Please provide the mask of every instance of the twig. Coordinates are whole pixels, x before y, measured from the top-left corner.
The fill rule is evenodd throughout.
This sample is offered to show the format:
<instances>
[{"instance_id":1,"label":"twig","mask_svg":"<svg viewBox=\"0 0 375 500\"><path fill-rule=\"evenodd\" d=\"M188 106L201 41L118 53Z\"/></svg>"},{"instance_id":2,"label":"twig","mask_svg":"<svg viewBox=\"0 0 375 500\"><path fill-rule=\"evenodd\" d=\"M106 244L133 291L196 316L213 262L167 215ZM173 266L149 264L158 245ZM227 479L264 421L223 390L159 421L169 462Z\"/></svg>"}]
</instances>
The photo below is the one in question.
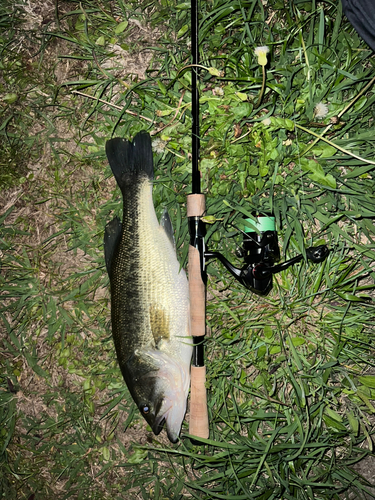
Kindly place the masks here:
<instances>
[{"instance_id":1,"label":"twig","mask_svg":"<svg viewBox=\"0 0 375 500\"><path fill-rule=\"evenodd\" d=\"M73 89L72 93L95 100L119 110L123 110L123 108L117 105L111 103L104 100L91 95L87 94L74 90ZM138 114L129 110L125 110L125 113L127 113L133 116L136 116L152 123L154 120L144 116Z\"/></svg>"},{"instance_id":2,"label":"twig","mask_svg":"<svg viewBox=\"0 0 375 500\"><path fill-rule=\"evenodd\" d=\"M172 124L176 118L181 107L182 101L185 94L185 90L183 91L178 104L176 112L172 119L171 118L170 122L165 125L152 134L153 135L160 132Z\"/></svg>"},{"instance_id":3,"label":"twig","mask_svg":"<svg viewBox=\"0 0 375 500\"><path fill-rule=\"evenodd\" d=\"M318 142L318 140L322 140L337 149L346 154L366 163L375 165L375 162L361 157L339 146L331 141L316 133L306 128L295 123L295 127L296 127L308 133L309 133L317 138L315 142L314 143ZM299 156L302 156L307 152L305 151L304 153Z\"/></svg>"},{"instance_id":4,"label":"twig","mask_svg":"<svg viewBox=\"0 0 375 500\"><path fill-rule=\"evenodd\" d=\"M231 144L232 144L242 139L248 135L250 134L251 130L251 129L243 135L237 138L232 141L231 140Z\"/></svg>"}]
</instances>

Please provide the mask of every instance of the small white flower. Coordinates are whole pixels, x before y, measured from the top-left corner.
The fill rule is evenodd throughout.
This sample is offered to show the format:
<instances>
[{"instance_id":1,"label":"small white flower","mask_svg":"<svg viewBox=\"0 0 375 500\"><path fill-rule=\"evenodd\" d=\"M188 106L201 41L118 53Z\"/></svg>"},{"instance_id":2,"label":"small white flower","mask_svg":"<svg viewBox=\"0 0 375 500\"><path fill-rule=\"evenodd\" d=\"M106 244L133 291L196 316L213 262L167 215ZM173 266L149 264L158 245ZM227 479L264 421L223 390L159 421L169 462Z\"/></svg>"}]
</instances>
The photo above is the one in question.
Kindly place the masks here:
<instances>
[{"instance_id":1,"label":"small white flower","mask_svg":"<svg viewBox=\"0 0 375 500\"><path fill-rule=\"evenodd\" d=\"M161 138L156 138L156 139L152 141L152 147L156 153L161 154L163 153L167 144L167 142L160 139Z\"/></svg>"},{"instance_id":2,"label":"small white flower","mask_svg":"<svg viewBox=\"0 0 375 500\"><path fill-rule=\"evenodd\" d=\"M216 95L218 96L222 96L224 95L224 91L223 88L219 87L215 87L212 91L212 92L215 97Z\"/></svg>"},{"instance_id":3,"label":"small white flower","mask_svg":"<svg viewBox=\"0 0 375 500\"><path fill-rule=\"evenodd\" d=\"M328 106L326 105L321 102L317 104L314 109L314 117L318 119L324 118L327 116L328 112Z\"/></svg>"},{"instance_id":4,"label":"small white flower","mask_svg":"<svg viewBox=\"0 0 375 500\"><path fill-rule=\"evenodd\" d=\"M267 55L270 51L270 50L268 46L259 46L261 47L256 47L254 50L255 55L258 57L258 64L262 66L265 66L267 63Z\"/></svg>"},{"instance_id":5,"label":"small white flower","mask_svg":"<svg viewBox=\"0 0 375 500\"><path fill-rule=\"evenodd\" d=\"M262 122L263 124L267 126L271 125L271 119L268 117L262 120Z\"/></svg>"}]
</instances>

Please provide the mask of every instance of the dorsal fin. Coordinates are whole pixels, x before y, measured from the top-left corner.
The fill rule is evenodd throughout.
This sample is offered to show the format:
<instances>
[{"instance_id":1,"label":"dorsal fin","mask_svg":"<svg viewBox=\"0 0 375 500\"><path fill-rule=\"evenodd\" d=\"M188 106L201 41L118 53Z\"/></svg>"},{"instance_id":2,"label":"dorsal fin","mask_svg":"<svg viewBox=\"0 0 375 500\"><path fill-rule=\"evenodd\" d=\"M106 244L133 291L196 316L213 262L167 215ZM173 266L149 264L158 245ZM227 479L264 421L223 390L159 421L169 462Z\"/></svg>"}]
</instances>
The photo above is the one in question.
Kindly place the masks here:
<instances>
[{"instance_id":1,"label":"dorsal fin","mask_svg":"<svg viewBox=\"0 0 375 500\"><path fill-rule=\"evenodd\" d=\"M112 261L114 253L118 245L121 238L122 226L119 218L115 217L112 221L107 224L105 228L104 241L104 250L106 266L109 277L110 276L111 266Z\"/></svg>"}]
</instances>

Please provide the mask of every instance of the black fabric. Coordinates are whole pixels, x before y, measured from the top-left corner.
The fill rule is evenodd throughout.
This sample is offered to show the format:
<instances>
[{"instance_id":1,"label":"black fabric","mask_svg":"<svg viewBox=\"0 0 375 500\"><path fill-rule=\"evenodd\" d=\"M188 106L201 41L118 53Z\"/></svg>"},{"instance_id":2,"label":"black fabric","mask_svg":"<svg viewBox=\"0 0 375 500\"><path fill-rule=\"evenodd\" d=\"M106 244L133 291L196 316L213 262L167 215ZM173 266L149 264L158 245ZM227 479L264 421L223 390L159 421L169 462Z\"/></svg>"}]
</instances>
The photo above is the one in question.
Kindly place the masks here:
<instances>
[{"instance_id":1,"label":"black fabric","mask_svg":"<svg viewBox=\"0 0 375 500\"><path fill-rule=\"evenodd\" d=\"M375 0L342 0L342 4L344 13L352 25L358 33L374 52L375 50Z\"/></svg>"}]
</instances>

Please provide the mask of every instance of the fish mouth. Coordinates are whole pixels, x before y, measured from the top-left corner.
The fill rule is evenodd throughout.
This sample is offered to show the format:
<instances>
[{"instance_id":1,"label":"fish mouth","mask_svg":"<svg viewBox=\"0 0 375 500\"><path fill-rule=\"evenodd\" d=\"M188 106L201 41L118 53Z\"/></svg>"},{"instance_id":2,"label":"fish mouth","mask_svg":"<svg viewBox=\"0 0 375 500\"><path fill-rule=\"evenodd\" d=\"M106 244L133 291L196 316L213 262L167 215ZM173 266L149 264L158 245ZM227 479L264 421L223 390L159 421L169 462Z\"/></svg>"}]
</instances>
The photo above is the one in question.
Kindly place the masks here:
<instances>
[{"instance_id":1,"label":"fish mouth","mask_svg":"<svg viewBox=\"0 0 375 500\"><path fill-rule=\"evenodd\" d=\"M163 429L165 427L167 434L169 440L174 444L178 442L179 434L179 432L176 433L176 429L173 429L171 424L172 423L168 421L168 416L170 408L168 408L163 414L156 418L156 419L153 426L152 425L152 429L155 435L159 435L160 433Z\"/></svg>"},{"instance_id":2,"label":"fish mouth","mask_svg":"<svg viewBox=\"0 0 375 500\"><path fill-rule=\"evenodd\" d=\"M157 419L152 427L153 432L155 435L159 435L163 428L166 420L166 418L164 414L163 416Z\"/></svg>"},{"instance_id":3,"label":"fish mouth","mask_svg":"<svg viewBox=\"0 0 375 500\"><path fill-rule=\"evenodd\" d=\"M174 444L178 442L179 434L179 432L176 433L176 429L172 429L171 426L170 421L169 423L167 418L168 414L168 410L167 412L158 418L156 420L152 428L153 431L155 435L158 435L163 429L165 425L165 427L167 434L169 440Z\"/></svg>"}]
</instances>

